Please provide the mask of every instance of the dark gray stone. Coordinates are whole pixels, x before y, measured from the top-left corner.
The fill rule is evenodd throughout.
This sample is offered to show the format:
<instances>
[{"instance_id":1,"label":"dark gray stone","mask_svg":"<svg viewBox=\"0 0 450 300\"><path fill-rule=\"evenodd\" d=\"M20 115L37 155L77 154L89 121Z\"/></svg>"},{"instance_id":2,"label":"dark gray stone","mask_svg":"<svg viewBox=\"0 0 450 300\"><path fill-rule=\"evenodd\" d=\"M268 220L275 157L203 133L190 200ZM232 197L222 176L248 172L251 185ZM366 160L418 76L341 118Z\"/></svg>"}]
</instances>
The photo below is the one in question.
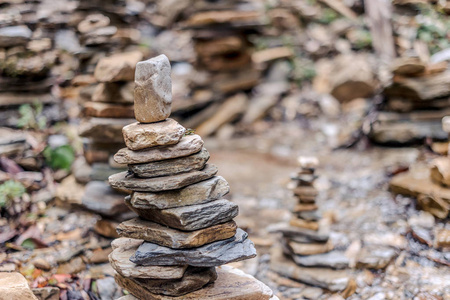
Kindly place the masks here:
<instances>
[{"instance_id":1,"label":"dark gray stone","mask_svg":"<svg viewBox=\"0 0 450 300\"><path fill-rule=\"evenodd\" d=\"M150 243L144 242L129 260L138 265L180 265L187 264L191 266L206 267L218 266L232 262L248 259L256 256L256 250L252 242L247 238L248 234L241 229L238 229L236 235L232 238L208 244L198 248L190 249L173 249Z\"/></svg>"},{"instance_id":2,"label":"dark gray stone","mask_svg":"<svg viewBox=\"0 0 450 300\"><path fill-rule=\"evenodd\" d=\"M105 216L112 217L124 212L128 212L128 208L124 201L125 194L121 194L110 187L106 182L102 181L90 181L86 186L85 193L82 199L82 205L87 209L97 213Z\"/></svg>"},{"instance_id":3,"label":"dark gray stone","mask_svg":"<svg viewBox=\"0 0 450 300\"><path fill-rule=\"evenodd\" d=\"M344 252L340 251L332 251L327 253L321 254L303 256L297 255L292 255L293 259L298 265L306 267L323 267L337 269L344 269L349 267L349 260L346 256Z\"/></svg>"}]
</instances>

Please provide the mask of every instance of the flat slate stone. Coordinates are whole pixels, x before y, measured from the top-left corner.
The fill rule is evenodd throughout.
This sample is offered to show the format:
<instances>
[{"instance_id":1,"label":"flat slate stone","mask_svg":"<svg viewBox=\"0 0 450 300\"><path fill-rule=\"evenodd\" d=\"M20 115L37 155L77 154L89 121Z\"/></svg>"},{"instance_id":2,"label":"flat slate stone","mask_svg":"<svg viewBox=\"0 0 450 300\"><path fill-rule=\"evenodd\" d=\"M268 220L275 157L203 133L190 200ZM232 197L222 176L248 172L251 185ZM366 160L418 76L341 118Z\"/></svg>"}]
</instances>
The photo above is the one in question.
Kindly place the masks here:
<instances>
[{"instance_id":1,"label":"flat slate stone","mask_svg":"<svg viewBox=\"0 0 450 300\"><path fill-rule=\"evenodd\" d=\"M171 112L172 96L171 67L168 58L164 55L159 55L159 56L137 63L135 74L135 82L134 97L136 120L142 123L151 123L160 121L169 117Z\"/></svg>"},{"instance_id":2,"label":"flat slate stone","mask_svg":"<svg viewBox=\"0 0 450 300\"><path fill-rule=\"evenodd\" d=\"M113 241L112 245L113 251L109 255L109 260L113 268L120 274L125 277L133 278L162 279L166 280L171 279L178 279L182 278L187 268L187 265L169 266L138 266L129 260L131 256L135 253L138 248L143 241L144 240L139 240L127 238L120 238Z\"/></svg>"},{"instance_id":3,"label":"flat slate stone","mask_svg":"<svg viewBox=\"0 0 450 300\"><path fill-rule=\"evenodd\" d=\"M269 232L279 232L283 234L283 236L299 242L313 241L318 242L326 242L329 237L329 232L325 232L317 231L312 230L303 228L290 226L286 224L275 224L268 227Z\"/></svg>"},{"instance_id":4,"label":"flat slate stone","mask_svg":"<svg viewBox=\"0 0 450 300\"><path fill-rule=\"evenodd\" d=\"M155 177L165 176L172 175L189 172L195 170L199 170L203 168L210 157L210 155L206 148L202 148L200 152L184 157L153 162L142 164L129 165L129 169L138 177L150 178Z\"/></svg>"},{"instance_id":5,"label":"flat slate stone","mask_svg":"<svg viewBox=\"0 0 450 300\"><path fill-rule=\"evenodd\" d=\"M144 219L168 226L174 228L186 231L192 231L227 222L231 220L238 215L238 206L234 203L225 199L216 200L208 203L161 210L145 209L136 209L130 204L129 196L124 200L134 212Z\"/></svg>"},{"instance_id":6,"label":"flat slate stone","mask_svg":"<svg viewBox=\"0 0 450 300\"><path fill-rule=\"evenodd\" d=\"M152 293L170 296L181 296L192 292L200 289L204 286L215 281L217 279L217 275L215 267L202 268L192 267L188 267L184 275L181 279L173 280L166 280L144 279L134 279L134 281Z\"/></svg>"},{"instance_id":7,"label":"flat slate stone","mask_svg":"<svg viewBox=\"0 0 450 300\"><path fill-rule=\"evenodd\" d=\"M111 118L91 118L82 120L79 127L79 132L80 136L85 137L91 138L97 142L104 142L111 143L122 142L123 144L122 128L127 125L136 121L133 119Z\"/></svg>"},{"instance_id":8,"label":"flat slate stone","mask_svg":"<svg viewBox=\"0 0 450 300\"><path fill-rule=\"evenodd\" d=\"M132 105L125 105L108 103L96 102L86 102L84 106L84 115L89 116L103 118L134 118L134 111Z\"/></svg>"},{"instance_id":9,"label":"flat slate stone","mask_svg":"<svg viewBox=\"0 0 450 300\"><path fill-rule=\"evenodd\" d=\"M256 256L256 250L252 242L247 238L248 234L241 229L237 229L236 235L232 238L208 244L197 248L189 249L173 249L146 242L144 242L129 260L139 265L165 265L165 266L185 264L198 267L208 267L217 266L237 261L248 259Z\"/></svg>"},{"instance_id":10,"label":"flat slate stone","mask_svg":"<svg viewBox=\"0 0 450 300\"><path fill-rule=\"evenodd\" d=\"M199 247L213 242L230 238L234 236L238 227L234 221L216 225L199 230L187 232L174 229L152 222L140 219L139 217L122 223L117 227L117 231L120 236L125 237L145 240L145 241L167 247L177 249Z\"/></svg>"},{"instance_id":11,"label":"flat slate stone","mask_svg":"<svg viewBox=\"0 0 450 300\"><path fill-rule=\"evenodd\" d=\"M172 145L178 143L185 133L186 129L173 119L165 119L167 120L149 124L138 123L138 122L123 127L122 131L127 148L131 150L138 150L158 146Z\"/></svg>"},{"instance_id":12,"label":"flat slate stone","mask_svg":"<svg viewBox=\"0 0 450 300\"><path fill-rule=\"evenodd\" d=\"M269 287L257 280L252 276L247 274L240 270L229 266L216 267L217 275L217 279L214 284L210 284L194 292L178 297L169 297L152 293L148 290L131 279L116 275L115 279L118 284L129 291L134 296L128 296L120 298L122 300L134 300L138 299L155 300L196 300L200 299L205 300L278 300Z\"/></svg>"},{"instance_id":13,"label":"flat slate stone","mask_svg":"<svg viewBox=\"0 0 450 300\"><path fill-rule=\"evenodd\" d=\"M204 143L200 136L196 134L184 136L177 144L166 146L159 146L137 151L134 151L127 148L120 149L114 156L114 160L118 163L123 164L138 164L164 160L187 156L199 152L202 148Z\"/></svg>"},{"instance_id":14,"label":"flat slate stone","mask_svg":"<svg viewBox=\"0 0 450 300\"><path fill-rule=\"evenodd\" d=\"M115 54L111 56L100 59L96 66L94 73L95 78L100 82L132 81L134 78L136 65L143 57L142 53L138 51L128 52Z\"/></svg>"},{"instance_id":15,"label":"flat slate stone","mask_svg":"<svg viewBox=\"0 0 450 300\"><path fill-rule=\"evenodd\" d=\"M177 174L172 176L167 176L151 178L139 178L132 176L128 177L128 172L123 172L109 176L109 182L112 187L118 189L124 189L133 191L150 192L155 192L179 189L187 186L213 177L218 171L217 167L207 163L202 170L196 170L186 173Z\"/></svg>"},{"instance_id":16,"label":"flat slate stone","mask_svg":"<svg viewBox=\"0 0 450 300\"><path fill-rule=\"evenodd\" d=\"M118 192L111 188L106 182L102 181L90 181L86 186L85 192L82 198L82 204L85 208L104 216L112 217L124 212L128 211L128 206L124 203L123 199L125 195Z\"/></svg>"},{"instance_id":17,"label":"flat slate stone","mask_svg":"<svg viewBox=\"0 0 450 300\"><path fill-rule=\"evenodd\" d=\"M32 36L33 32L26 26L22 25L23 26L15 26L5 27L0 29L0 48L12 47L14 46L25 45L29 41Z\"/></svg>"},{"instance_id":18,"label":"flat slate stone","mask_svg":"<svg viewBox=\"0 0 450 300\"><path fill-rule=\"evenodd\" d=\"M343 251L331 251L331 252L320 254L303 256L299 255L292 255L292 257L297 264L301 266L308 267L321 267L337 269L344 269L349 267L349 260Z\"/></svg>"},{"instance_id":19,"label":"flat slate stone","mask_svg":"<svg viewBox=\"0 0 450 300\"><path fill-rule=\"evenodd\" d=\"M138 209L163 209L194 205L206 203L215 200L220 199L228 193L230 189L228 182L222 176L214 176L212 178L193 184L181 189L155 193L148 193L134 192L131 197L131 202L132 206Z\"/></svg>"}]
</instances>

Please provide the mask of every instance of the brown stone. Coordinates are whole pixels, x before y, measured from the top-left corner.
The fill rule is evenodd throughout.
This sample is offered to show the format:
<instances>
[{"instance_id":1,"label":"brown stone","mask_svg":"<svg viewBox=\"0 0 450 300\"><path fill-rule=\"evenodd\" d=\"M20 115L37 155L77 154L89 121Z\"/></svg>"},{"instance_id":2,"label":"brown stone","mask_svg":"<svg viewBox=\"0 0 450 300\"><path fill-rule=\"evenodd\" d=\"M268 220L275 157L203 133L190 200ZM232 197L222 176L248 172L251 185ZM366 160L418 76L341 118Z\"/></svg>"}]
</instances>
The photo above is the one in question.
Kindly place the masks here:
<instances>
[{"instance_id":1,"label":"brown stone","mask_svg":"<svg viewBox=\"0 0 450 300\"><path fill-rule=\"evenodd\" d=\"M237 227L234 221L216 225L202 229L188 232L166 227L156 223L137 218L123 222L116 228L120 236L131 238L140 239L163 246L178 249L199 247L203 245L211 243L215 241L227 239L232 237L235 235Z\"/></svg>"},{"instance_id":2,"label":"brown stone","mask_svg":"<svg viewBox=\"0 0 450 300\"><path fill-rule=\"evenodd\" d=\"M430 172L431 179L437 183L442 184L440 185L450 186L450 158L448 157L440 157L433 160Z\"/></svg>"},{"instance_id":3,"label":"brown stone","mask_svg":"<svg viewBox=\"0 0 450 300\"><path fill-rule=\"evenodd\" d=\"M204 143L199 135L187 135L181 139L179 143L173 145L165 146L159 146L137 151L133 151L126 148L121 149L114 155L114 159L117 163L124 164L138 164L164 160L188 156L195 153L199 152L202 148ZM122 139L122 135L120 138Z\"/></svg>"},{"instance_id":4,"label":"brown stone","mask_svg":"<svg viewBox=\"0 0 450 300\"><path fill-rule=\"evenodd\" d=\"M143 241L144 240L139 240L127 238L120 238L113 241L112 245L113 251L109 256L109 259L112 266L118 273L125 277L136 278L161 279L177 279L182 278L187 267L186 265L182 266L138 266L130 261L129 259L134 253Z\"/></svg>"},{"instance_id":5,"label":"brown stone","mask_svg":"<svg viewBox=\"0 0 450 300\"><path fill-rule=\"evenodd\" d=\"M172 96L172 84L170 75L171 69L169 59L164 55L159 55L159 56L137 63L136 68L134 97L136 120L142 123L151 123L161 121L169 117L171 112Z\"/></svg>"},{"instance_id":6,"label":"brown stone","mask_svg":"<svg viewBox=\"0 0 450 300\"><path fill-rule=\"evenodd\" d=\"M215 176L210 179L199 182L188 186L182 189L168 191L155 193L144 193L136 192L131 195L131 203L135 208L142 209L164 209L205 203L219 199L228 193L230 188L228 184L224 178L220 176Z\"/></svg>"},{"instance_id":7,"label":"brown stone","mask_svg":"<svg viewBox=\"0 0 450 300\"><path fill-rule=\"evenodd\" d=\"M95 69L94 75L98 81L103 82L131 81L134 79L134 76L136 65L143 57L142 53L138 51L132 51L134 52L119 53L111 56L102 58L98 63Z\"/></svg>"},{"instance_id":8,"label":"brown stone","mask_svg":"<svg viewBox=\"0 0 450 300\"><path fill-rule=\"evenodd\" d=\"M304 228L312 230L318 230L319 228L319 223L315 221L309 221L294 217L294 218L291 219L289 223L291 226Z\"/></svg>"},{"instance_id":9,"label":"brown stone","mask_svg":"<svg viewBox=\"0 0 450 300\"><path fill-rule=\"evenodd\" d=\"M166 120L159 122L149 124L135 123L123 127L122 131L126 146L131 150L138 150L158 146L165 146L175 144L177 144L183 136L186 129L173 119L166 119Z\"/></svg>"},{"instance_id":10,"label":"brown stone","mask_svg":"<svg viewBox=\"0 0 450 300\"><path fill-rule=\"evenodd\" d=\"M317 205L315 204L305 203L307 204L300 203L295 206L293 212L298 212L313 211L318 209Z\"/></svg>"},{"instance_id":11,"label":"brown stone","mask_svg":"<svg viewBox=\"0 0 450 300\"><path fill-rule=\"evenodd\" d=\"M105 103L97 102L86 102L84 109L84 114L87 116L105 118L133 118L134 114L133 105L122 105Z\"/></svg>"},{"instance_id":12,"label":"brown stone","mask_svg":"<svg viewBox=\"0 0 450 300\"><path fill-rule=\"evenodd\" d=\"M80 136L85 137L91 138L96 141L101 142L108 142L110 143L123 142L122 129L125 126L136 121L133 119L111 118L91 118L88 120L82 120L79 128L79 132Z\"/></svg>"},{"instance_id":13,"label":"brown stone","mask_svg":"<svg viewBox=\"0 0 450 300\"><path fill-rule=\"evenodd\" d=\"M123 277L115 277L118 284L127 289L132 294L139 299L154 300L196 300L200 299L221 300L267 300L271 299L273 293L267 286L250 275L229 266L221 266L216 269L218 277L214 284L208 285L202 289L179 297L169 297L152 293L146 289L132 281Z\"/></svg>"},{"instance_id":14,"label":"brown stone","mask_svg":"<svg viewBox=\"0 0 450 300\"><path fill-rule=\"evenodd\" d=\"M27 300L36 300L38 299L32 292L25 277L19 273L13 272L12 273L0 272L0 300L10 300L14 299Z\"/></svg>"},{"instance_id":15,"label":"brown stone","mask_svg":"<svg viewBox=\"0 0 450 300\"><path fill-rule=\"evenodd\" d=\"M127 172L123 172L112 175L109 178L110 185L115 189L145 192L156 192L179 189L198 182L211 178L216 174L218 170L216 166L207 163L202 170L196 170L186 173L177 174L172 176L166 176L151 178L140 178L129 176Z\"/></svg>"},{"instance_id":16,"label":"brown stone","mask_svg":"<svg viewBox=\"0 0 450 300\"><path fill-rule=\"evenodd\" d=\"M325 253L331 251L333 248L331 241L330 241L323 243L301 243L286 239L285 241L286 245L290 250L293 253L297 255L312 255Z\"/></svg>"},{"instance_id":17,"label":"brown stone","mask_svg":"<svg viewBox=\"0 0 450 300\"><path fill-rule=\"evenodd\" d=\"M434 242L434 247L439 248L450 247L450 230L448 229L440 229L436 234Z\"/></svg>"},{"instance_id":18,"label":"brown stone","mask_svg":"<svg viewBox=\"0 0 450 300\"><path fill-rule=\"evenodd\" d=\"M133 97L128 96L123 92L126 92L128 86L134 82L129 82L128 84L124 85L120 83L112 82L114 83L99 83L95 88L92 95L92 101L96 102L100 102L122 104L126 104L130 105L134 103ZM134 113L133 116L134 118Z\"/></svg>"}]
</instances>

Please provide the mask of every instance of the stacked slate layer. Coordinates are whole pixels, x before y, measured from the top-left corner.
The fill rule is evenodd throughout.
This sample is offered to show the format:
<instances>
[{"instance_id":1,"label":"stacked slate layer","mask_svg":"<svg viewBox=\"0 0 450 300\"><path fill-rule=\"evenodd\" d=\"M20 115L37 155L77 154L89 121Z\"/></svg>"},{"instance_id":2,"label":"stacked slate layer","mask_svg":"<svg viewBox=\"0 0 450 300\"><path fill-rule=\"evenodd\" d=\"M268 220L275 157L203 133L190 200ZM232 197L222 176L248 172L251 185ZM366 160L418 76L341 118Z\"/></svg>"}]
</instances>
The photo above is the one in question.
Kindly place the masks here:
<instances>
[{"instance_id":1,"label":"stacked slate layer","mask_svg":"<svg viewBox=\"0 0 450 300\"><path fill-rule=\"evenodd\" d=\"M95 78L98 83L89 101L84 103L84 115L79 128L80 136L84 137L84 157L79 158L77 162L78 169L88 170L84 172L75 172L75 176L78 182L87 183L85 193L82 199L82 205L86 208L107 217L121 219L121 214L126 213L130 217L129 211L123 201L123 194L116 191L110 187L106 181L110 175L126 169L126 165L117 164L113 159L115 152L125 146L122 135L122 127L135 122L134 115L132 90L133 92L135 66L143 57L141 52L133 51L112 55L101 59L96 66L94 74Z\"/></svg>"},{"instance_id":2,"label":"stacked slate layer","mask_svg":"<svg viewBox=\"0 0 450 300\"><path fill-rule=\"evenodd\" d=\"M171 112L172 96L171 89L170 64L165 54L139 63L136 67L134 97L136 122L123 128L123 136L127 147L119 150L114 157L115 163L128 165L128 171L109 176L109 183L114 189L132 191L125 199L126 205L140 217L122 222L117 229L120 238L113 242L113 251L109 257L113 268L117 271L116 278L117 283L139 299L172 299L172 297L191 298L221 299L220 290L216 291L212 283L230 272L223 268L217 271L215 267L232 262L256 257L256 251L246 232L238 228L233 219L238 213L238 206L232 202L222 198L229 192L229 185L223 177L217 175L217 167L208 163L209 155L200 136L187 133L185 128L169 117ZM265 285L252 278L253 288L249 291L237 290L227 299L270 299L272 292Z\"/></svg>"}]
</instances>

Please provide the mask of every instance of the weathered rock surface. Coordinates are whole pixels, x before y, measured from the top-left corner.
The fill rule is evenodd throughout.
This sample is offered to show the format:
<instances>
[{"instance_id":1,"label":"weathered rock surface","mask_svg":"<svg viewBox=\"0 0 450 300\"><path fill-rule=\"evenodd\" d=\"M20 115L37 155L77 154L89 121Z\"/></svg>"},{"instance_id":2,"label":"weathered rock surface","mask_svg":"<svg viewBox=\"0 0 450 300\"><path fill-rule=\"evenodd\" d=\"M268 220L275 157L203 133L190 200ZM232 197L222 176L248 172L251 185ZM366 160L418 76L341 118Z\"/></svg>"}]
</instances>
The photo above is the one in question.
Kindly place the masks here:
<instances>
[{"instance_id":1,"label":"weathered rock surface","mask_svg":"<svg viewBox=\"0 0 450 300\"><path fill-rule=\"evenodd\" d=\"M123 300L134 300L138 299L155 300L196 300L200 299L219 300L278 300L274 295L272 298L272 291L267 286L250 275L246 274L242 271L228 266L221 266L216 269L218 277L214 284L208 285L197 291L178 297L171 297L154 294L137 284L133 281L124 277L116 276L117 283L126 289L136 297L130 295L119 299Z\"/></svg>"},{"instance_id":2,"label":"weathered rock surface","mask_svg":"<svg viewBox=\"0 0 450 300\"><path fill-rule=\"evenodd\" d=\"M235 235L237 228L236 222L232 221L198 230L189 232L168 228L159 224L137 218L122 223L116 228L120 236L125 237L145 240L148 242L175 249L199 247L209 243L230 238Z\"/></svg>"},{"instance_id":3,"label":"weathered rock surface","mask_svg":"<svg viewBox=\"0 0 450 300\"><path fill-rule=\"evenodd\" d=\"M129 259L135 252L143 241L134 239L124 238L120 238L113 241L112 245L113 251L109 256L109 260L112 266L117 272L123 276L133 278L163 279L177 279L182 278L188 265L168 266L138 266L129 260Z\"/></svg>"},{"instance_id":4,"label":"weathered rock surface","mask_svg":"<svg viewBox=\"0 0 450 300\"><path fill-rule=\"evenodd\" d=\"M128 176L128 172L123 172L112 175L109 178L109 182L112 187L118 189L122 189L145 192L155 192L179 189L187 186L213 177L218 171L217 167L207 163L202 170L196 170L186 173L177 174L172 176L167 176L151 178L139 178L132 176Z\"/></svg>"},{"instance_id":5,"label":"weathered rock surface","mask_svg":"<svg viewBox=\"0 0 450 300\"><path fill-rule=\"evenodd\" d=\"M149 178L163 176L172 175L189 172L193 170L199 170L203 168L208 160L210 156L208 151L204 147L200 152L184 157L153 162L143 164L129 165L129 169L139 177Z\"/></svg>"},{"instance_id":6,"label":"weathered rock surface","mask_svg":"<svg viewBox=\"0 0 450 300\"><path fill-rule=\"evenodd\" d=\"M80 136L85 137L92 138L99 142L106 142L110 143L117 142L123 142L122 129L125 126L136 121L133 119L111 118L91 118L88 120L82 120L80 124L79 131Z\"/></svg>"},{"instance_id":7,"label":"weathered rock surface","mask_svg":"<svg viewBox=\"0 0 450 300\"><path fill-rule=\"evenodd\" d=\"M204 143L199 135L189 135L182 138L178 144L167 146L160 146L142 150L138 151L133 151L129 149L125 148L121 149L114 155L114 159L117 163L124 164L138 164L170 159L187 156L199 152L202 148ZM120 138L122 139L122 135Z\"/></svg>"},{"instance_id":8,"label":"weathered rock surface","mask_svg":"<svg viewBox=\"0 0 450 300\"><path fill-rule=\"evenodd\" d=\"M397 255L395 250L389 247L383 246L370 246L368 247L364 247L358 254L357 262L356 267L361 268L380 269L384 269L394 258Z\"/></svg>"},{"instance_id":9,"label":"weathered rock surface","mask_svg":"<svg viewBox=\"0 0 450 300\"><path fill-rule=\"evenodd\" d=\"M129 105L112 104L108 103L96 102L87 102L84 106L84 114L87 116L97 117L104 118L134 118L134 113L133 106Z\"/></svg>"},{"instance_id":10,"label":"weathered rock surface","mask_svg":"<svg viewBox=\"0 0 450 300\"><path fill-rule=\"evenodd\" d=\"M176 144L183 136L186 129L173 119L166 119L166 120L159 122L149 124L135 123L125 126L122 130L126 146L131 150L139 150L156 146L162 146Z\"/></svg>"},{"instance_id":11,"label":"weathered rock surface","mask_svg":"<svg viewBox=\"0 0 450 300\"><path fill-rule=\"evenodd\" d=\"M290 226L286 224L274 224L267 229L271 232L279 232L283 234L283 236L287 237L295 241L302 242L307 241L326 242L329 237L329 233L327 232L316 231L303 228Z\"/></svg>"},{"instance_id":12,"label":"weathered rock surface","mask_svg":"<svg viewBox=\"0 0 450 300\"><path fill-rule=\"evenodd\" d=\"M131 197L131 203L133 207L140 209L164 209L192 205L207 203L208 202L219 199L228 193L230 189L228 182L222 176L215 176L211 178L188 186L182 189L168 191L155 193L148 193L134 192Z\"/></svg>"},{"instance_id":13,"label":"weathered rock surface","mask_svg":"<svg viewBox=\"0 0 450 300\"><path fill-rule=\"evenodd\" d=\"M135 209L129 202L128 196L125 200L129 207L134 211L142 218L182 230L189 231L197 230L203 228L230 221L231 220L238 215L238 207L236 204L225 199L217 200L204 204L187 206L162 210L142 209Z\"/></svg>"},{"instance_id":14,"label":"weathered rock surface","mask_svg":"<svg viewBox=\"0 0 450 300\"><path fill-rule=\"evenodd\" d=\"M234 238L215 242L193 249L173 249L150 243L144 242L130 259L133 262L139 265L163 265L167 266L174 265L186 264L199 267L208 267L217 266L233 262L251 258L256 256L256 251L252 242L247 238L248 234L239 228Z\"/></svg>"},{"instance_id":15,"label":"weathered rock surface","mask_svg":"<svg viewBox=\"0 0 450 300\"><path fill-rule=\"evenodd\" d=\"M197 290L201 288L207 284L213 282L217 279L217 275L215 267L204 268L188 267L183 277L177 280L165 280L143 279L135 279L136 282L147 290L153 293L170 296L181 296L192 292Z\"/></svg>"},{"instance_id":16,"label":"weathered rock surface","mask_svg":"<svg viewBox=\"0 0 450 300\"><path fill-rule=\"evenodd\" d=\"M109 57L105 57L100 60L97 65L95 69L94 75L96 79L100 82L132 81L134 78L134 76L136 65L143 57L142 52L137 51L115 54Z\"/></svg>"},{"instance_id":17,"label":"weathered rock surface","mask_svg":"<svg viewBox=\"0 0 450 300\"><path fill-rule=\"evenodd\" d=\"M32 31L26 26L13 26L9 27L5 27L0 29L0 48L14 47L15 46L25 45L32 36Z\"/></svg>"},{"instance_id":18,"label":"weathered rock surface","mask_svg":"<svg viewBox=\"0 0 450 300\"><path fill-rule=\"evenodd\" d=\"M172 84L170 75L171 69L169 59L164 55L161 55L136 64L134 97L136 119L138 122L145 123L149 123L161 121L169 117L171 112L172 94Z\"/></svg>"},{"instance_id":19,"label":"weathered rock surface","mask_svg":"<svg viewBox=\"0 0 450 300\"><path fill-rule=\"evenodd\" d=\"M340 251L331 251L331 252L320 254L303 256L297 255L292 256L294 260L298 265L308 267L321 267L337 269L343 269L348 267L350 260L346 257L344 252Z\"/></svg>"},{"instance_id":20,"label":"weathered rock surface","mask_svg":"<svg viewBox=\"0 0 450 300\"><path fill-rule=\"evenodd\" d=\"M273 248L271 255L271 262L270 266L272 270L283 276L309 284L327 289L331 291L341 291L345 289L349 283L350 279L346 272L341 270L334 270L327 268L313 268L301 267L297 265L291 260L284 256L281 249L277 248Z\"/></svg>"},{"instance_id":21,"label":"weathered rock surface","mask_svg":"<svg viewBox=\"0 0 450 300\"><path fill-rule=\"evenodd\" d=\"M446 157L440 157L433 160L431 169L430 170L430 175L432 180L442 185L449 186L450 186L450 158Z\"/></svg>"},{"instance_id":22,"label":"weathered rock surface","mask_svg":"<svg viewBox=\"0 0 450 300\"><path fill-rule=\"evenodd\" d=\"M128 208L122 199L126 196L123 194L119 193L110 187L106 182L102 181L90 181L86 186L85 192L82 198L82 205L86 208L97 213L105 216L112 217L121 213L128 211Z\"/></svg>"},{"instance_id":23,"label":"weathered rock surface","mask_svg":"<svg viewBox=\"0 0 450 300\"><path fill-rule=\"evenodd\" d=\"M331 242L329 241L325 243L299 243L294 241L286 240L285 239L284 243L286 247L288 247L289 251L296 255L311 255L325 253L332 250L333 246Z\"/></svg>"},{"instance_id":24,"label":"weathered rock surface","mask_svg":"<svg viewBox=\"0 0 450 300\"><path fill-rule=\"evenodd\" d=\"M9 300L13 299L28 300L36 300L38 299L32 292L25 277L19 273L14 272L12 273L0 272L0 300Z\"/></svg>"}]
</instances>

